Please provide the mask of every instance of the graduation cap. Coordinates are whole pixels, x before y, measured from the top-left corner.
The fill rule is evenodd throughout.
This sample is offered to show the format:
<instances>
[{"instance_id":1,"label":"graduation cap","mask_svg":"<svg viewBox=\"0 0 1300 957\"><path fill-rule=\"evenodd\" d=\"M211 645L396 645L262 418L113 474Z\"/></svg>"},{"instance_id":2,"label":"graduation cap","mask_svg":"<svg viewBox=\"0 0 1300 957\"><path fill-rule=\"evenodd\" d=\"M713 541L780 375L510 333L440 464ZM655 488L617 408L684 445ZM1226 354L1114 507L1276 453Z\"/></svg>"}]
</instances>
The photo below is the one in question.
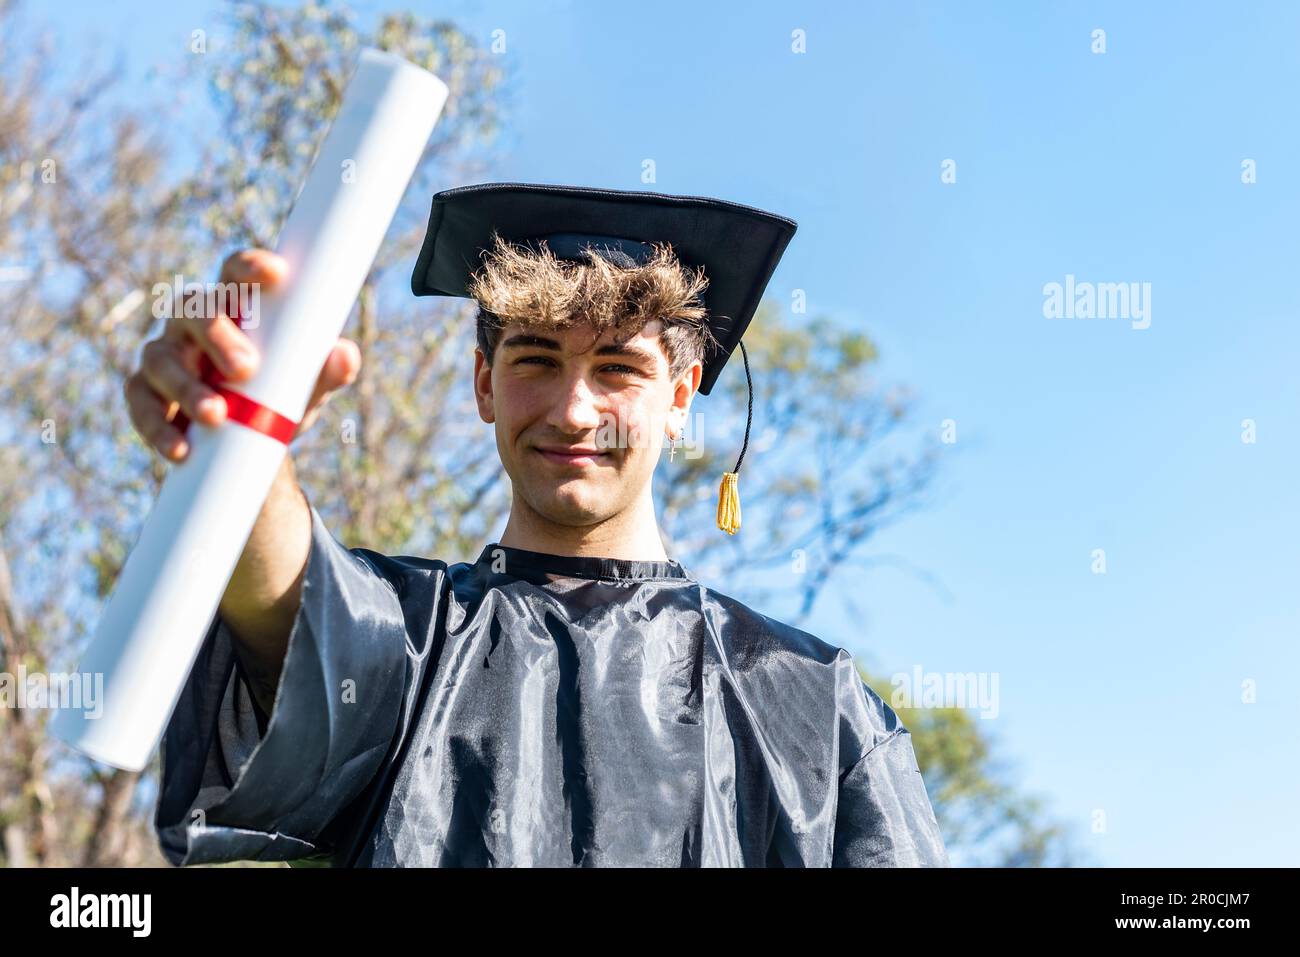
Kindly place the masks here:
<instances>
[{"instance_id":1,"label":"graduation cap","mask_svg":"<svg viewBox=\"0 0 1300 957\"><path fill-rule=\"evenodd\" d=\"M742 338L769 281L798 224L792 220L751 207L707 197L667 195L653 192L521 183L492 183L449 189L434 195L427 233L411 278L414 295L470 297L469 282L493 243L493 232L510 244L532 245L542 241L558 259L585 263L595 253L616 266L630 267L650 260L654 243L668 243L683 266L704 271L709 283L701 297L717 347L705 358L699 392L708 395L732 352L740 346L749 394L744 444L733 471L725 473L720 487L717 526L732 535L740 527L737 475L748 444L753 404L752 380Z\"/></svg>"}]
</instances>

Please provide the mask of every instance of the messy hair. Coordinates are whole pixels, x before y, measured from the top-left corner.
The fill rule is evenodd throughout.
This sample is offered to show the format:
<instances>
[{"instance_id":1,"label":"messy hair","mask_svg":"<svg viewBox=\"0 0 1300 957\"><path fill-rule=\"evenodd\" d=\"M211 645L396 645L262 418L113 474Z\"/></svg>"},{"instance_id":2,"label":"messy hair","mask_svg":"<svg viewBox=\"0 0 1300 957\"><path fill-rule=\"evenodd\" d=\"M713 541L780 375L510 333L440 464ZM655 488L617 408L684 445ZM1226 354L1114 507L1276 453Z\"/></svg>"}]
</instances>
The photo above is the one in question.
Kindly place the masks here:
<instances>
[{"instance_id":1,"label":"messy hair","mask_svg":"<svg viewBox=\"0 0 1300 957\"><path fill-rule=\"evenodd\" d=\"M593 326L594 340L612 329L619 343L637 334L648 323L658 318L664 327L658 339L669 362L670 376L675 379L696 360L703 362L717 342L708 325L701 296L709 282L702 269L692 270L683 265L668 244L652 243L653 255L641 265L617 265L599 255L587 255L584 263L561 260L541 241L536 247L511 245L494 232L492 248L484 253L484 265L472 275L467 292L478 302L477 342L490 366L503 329L511 322L521 323L531 330L567 328L579 324Z\"/></svg>"}]
</instances>

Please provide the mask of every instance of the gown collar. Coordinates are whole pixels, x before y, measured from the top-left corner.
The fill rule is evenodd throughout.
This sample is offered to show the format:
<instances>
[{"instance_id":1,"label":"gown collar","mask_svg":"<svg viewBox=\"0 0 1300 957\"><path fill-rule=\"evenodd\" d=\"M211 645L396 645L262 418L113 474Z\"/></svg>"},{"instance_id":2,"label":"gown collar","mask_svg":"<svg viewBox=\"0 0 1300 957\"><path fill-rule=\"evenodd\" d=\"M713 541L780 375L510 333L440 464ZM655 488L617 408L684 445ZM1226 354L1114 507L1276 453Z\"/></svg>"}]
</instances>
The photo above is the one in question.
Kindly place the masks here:
<instances>
[{"instance_id":1,"label":"gown collar","mask_svg":"<svg viewBox=\"0 0 1300 957\"><path fill-rule=\"evenodd\" d=\"M674 560L636 560L578 556L563 556L504 546L494 542L485 546L475 564L491 571L494 563L509 575L524 571L569 577L597 579L614 579L631 581L673 579L690 580L691 576L684 566Z\"/></svg>"}]
</instances>

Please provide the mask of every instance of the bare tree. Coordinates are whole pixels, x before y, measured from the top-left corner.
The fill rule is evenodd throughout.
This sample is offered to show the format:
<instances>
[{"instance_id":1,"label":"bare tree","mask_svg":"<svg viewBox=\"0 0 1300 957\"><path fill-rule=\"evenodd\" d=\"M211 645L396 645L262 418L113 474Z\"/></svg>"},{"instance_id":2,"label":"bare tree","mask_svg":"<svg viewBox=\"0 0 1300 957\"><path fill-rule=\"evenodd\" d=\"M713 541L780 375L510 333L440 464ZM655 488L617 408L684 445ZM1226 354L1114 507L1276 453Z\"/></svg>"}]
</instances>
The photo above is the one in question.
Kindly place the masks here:
<instances>
[{"instance_id":1,"label":"bare tree","mask_svg":"<svg viewBox=\"0 0 1300 957\"><path fill-rule=\"evenodd\" d=\"M237 245L268 245L337 103L359 46L375 44L435 70L452 89L452 98L405 207L363 293L355 317L371 371L357 392L365 416L360 434L377 449L389 414L376 409L387 394L425 395L428 361L409 369L386 361L385 348L413 355L412 342L399 342L398 316L378 318L380 281L393 266L415 258L410 246L431 177L461 175L480 161L474 153L494 132L500 71L487 53L449 23L396 14L383 19L372 37L357 31L346 14L312 5L293 10L236 7L225 24L230 39L213 76L214 103L226 118L190 169L178 174L161 126L147 111L122 109L108 122L98 101L110 85L86 69L86 83L69 90L54 83L51 46L19 39L14 8L0 7L6 46L0 50L0 296L8 320L0 400L0 664L8 671L71 670L165 474L165 467L132 434L121 397L122 383L158 322L150 309L151 289L179 273L191 280L212 277L224 254ZM65 757L53 768L40 711L0 708L0 854L12 864L120 864L159 860L146 817L153 784L139 792L140 776ZM384 457L342 453L340 475L321 481L357 510L353 529L393 521L367 502L367 488L390 488ZM443 343L432 327L421 340L435 359ZM316 475L330 467L317 457Z\"/></svg>"}]
</instances>

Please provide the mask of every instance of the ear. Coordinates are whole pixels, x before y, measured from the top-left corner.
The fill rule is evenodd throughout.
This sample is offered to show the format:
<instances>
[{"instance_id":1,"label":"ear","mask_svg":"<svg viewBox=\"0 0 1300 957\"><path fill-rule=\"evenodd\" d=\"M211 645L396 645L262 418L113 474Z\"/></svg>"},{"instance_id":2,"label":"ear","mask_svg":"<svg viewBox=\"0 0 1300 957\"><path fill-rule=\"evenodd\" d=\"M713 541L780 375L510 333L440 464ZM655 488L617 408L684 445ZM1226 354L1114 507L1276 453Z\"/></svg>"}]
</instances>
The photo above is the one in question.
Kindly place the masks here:
<instances>
[{"instance_id":1,"label":"ear","mask_svg":"<svg viewBox=\"0 0 1300 957\"><path fill-rule=\"evenodd\" d=\"M476 347L473 385L478 412L482 421L492 424L495 420L494 398L491 375L493 370L481 349Z\"/></svg>"},{"instance_id":2,"label":"ear","mask_svg":"<svg viewBox=\"0 0 1300 957\"><path fill-rule=\"evenodd\" d=\"M669 429L675 433L683 427L688 416L690 407L699 387L702 376L702 361L696 360L681 373L673 384L673 395L669 410Z\"/></svg>"}]
</instances>

